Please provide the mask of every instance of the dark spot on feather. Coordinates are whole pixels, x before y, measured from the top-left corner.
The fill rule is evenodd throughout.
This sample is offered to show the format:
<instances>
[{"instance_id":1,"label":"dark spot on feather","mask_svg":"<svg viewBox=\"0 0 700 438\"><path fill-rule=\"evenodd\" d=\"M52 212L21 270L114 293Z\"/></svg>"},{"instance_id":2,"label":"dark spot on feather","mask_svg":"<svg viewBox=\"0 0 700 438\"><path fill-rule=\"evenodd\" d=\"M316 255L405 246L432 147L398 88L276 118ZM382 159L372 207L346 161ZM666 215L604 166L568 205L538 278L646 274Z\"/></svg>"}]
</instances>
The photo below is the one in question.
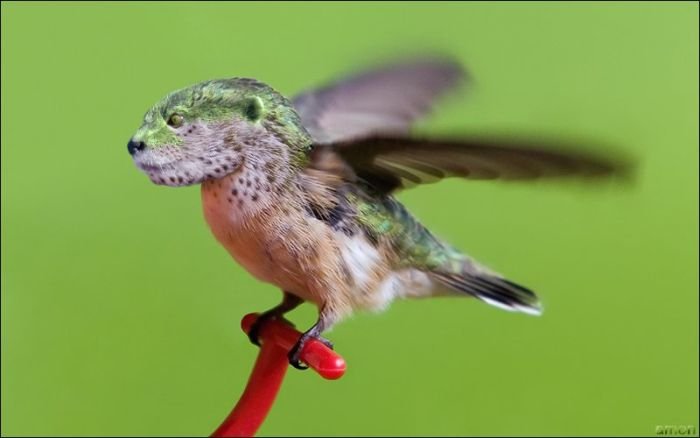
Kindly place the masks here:
<instances>
[{"instance_id":1,"label":"dark spot on feather","mask_svg":"<svg viewBox=\"0 0 700 438\"><path fill-rule=\"evenodd\" d=\"M232 203L232 201L233 201L231 197L227 197L227 199L228 203Z\"/></svg>"},{"instance_id":2,"label":"dark spot on feather","mask_svg":"<svg viewBox=\"0 0 700 438\"><path fill-rule=\"evenodd\" d=\"M224 164L223 166L222 164L222 168L225 170L228 170L229 169L228 165Z\"/></svg>"},{"instance_id":3,"label":"dark spot on feather","mask_svg":"<svg viewBox=\"0 0 700 438\"><path fill-rule=\"evenodd\" d=\"M378 235L369 229L365 227L362 227L365 236L370 243L375 246L379 243Z\"/></svg>"},{"instance_id":4,"label":"dark spot on feather","mask_svg":"<svg viewBox=\"0 0 700 438\"><path fill-rule=\"evenodd\" d=\"M338 202L336 205L330 208L324 208L312 203L306 205L306 210L308 214L325 223L335 230L340 229L345 226L342 222L349 217L351 210L342 202Z\"/></svg>"},{"instance_id":5,"label":"dark spot on feather","mask_svg":"<svg viewBox=\"0 0 700 438\"><path fill-rule=\"evenodd\" d=\"M343 229L343 233L347 236L350 237L354 236L355 232L356 231L352 228L348 227L344 227Z\"/></svg>"},{"instance_id":6,"label":"dark spot on feather","mask_svg":"<svg viewBox=\"0 0 700 438\"><path fill-rule=\"evenodd\" d=\"M243 200L239 200L238 203L238 207L242 207L243 203Z\"/></svg>"},{"instance_id":7,"label":"dark spot on feather","mask_svg":"<svg viewBox=\"0 0 700 438\"><path fill-rule=\"evenodd\" d=\"M343 273L343 275L346 281L351 284L354 284L354 278L351 273L348 267L345 263L342 263L341 266Z\"/></svg>"},{"instance_id":8,"label":"dark spot on feather","mask_svg":"<svg viewBox=\"0 0 700 438\"><path fill-rule=\"evenodd\" d=\"M231 192L233 194L231 195L237 196L238 194L238 190L234 188Z\"/></svg>"},{"instance_id":9,"label":"dark spot on feather","mask_svg":"<svg viewBox=\"0 0 700 438\"><path fill-rule=\"evenodd\" d=\"M251 186L251 182L250 180L246 180L246 186L249 187Z\"/></svg>"},{"instance_id":10,"label":"dark spot on feather","mask_svg":"<svg viewBox=\"0 0 700 438\"><path fill-rule=\"evenodd\" d=\"M177 179L179 183L183 183L183 177L179 176Z\"/></svg>"},{"instance_id":11,"label":"dark spot on feather","mask_svg":"<svg viewBox=\"0 0 700 438\"><path fill-rule=\"evenodd\" d=\"M217 168L214 169L214 172L218 173L222 170L221 169L217 167Z\"/></svg>"},{"instance_id":12,"label":"dark spot on feather","mask_svg":"<svg viewBox=\"0 0 700 438\"><path fill-rule=\"evenodd\" d=\"M211 160L207 159L204 160L205 164L213 164Z\"/></svg>"},{"instance_id":13,"label":"dark spot on feather","mask_svg":"<svg viewBox=\"0 0 700 438\"><path fill-rule=\"evenodd\" d=\"M251 198L253 202L254 201L257 201L258 199L258 194L253 194Z\"/></svg>"}]
</instances>

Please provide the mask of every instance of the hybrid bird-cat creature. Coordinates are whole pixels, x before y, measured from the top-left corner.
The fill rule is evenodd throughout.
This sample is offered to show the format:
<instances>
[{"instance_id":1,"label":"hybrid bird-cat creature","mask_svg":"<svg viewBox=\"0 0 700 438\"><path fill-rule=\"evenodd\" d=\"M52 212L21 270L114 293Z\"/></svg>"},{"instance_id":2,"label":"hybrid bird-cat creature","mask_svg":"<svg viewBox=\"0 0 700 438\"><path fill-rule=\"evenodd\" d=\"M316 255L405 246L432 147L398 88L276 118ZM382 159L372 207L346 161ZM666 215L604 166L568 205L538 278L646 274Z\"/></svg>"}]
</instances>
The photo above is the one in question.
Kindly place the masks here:
<instances>
[{"instance_id":1,"label":"hybrid bird-cat creature","mask_svg":"<svg viewBox=\"0 0 700 438\"><path fill-rule=\"evenodd\" d=\"M283 290L283 302L261 315L249 336L255 344L261 323L271 318L280 318L305 300L318 306L318 320L301 338L289 354L290 364L301 369L300 350L311 337L330 345L320 334L356 310L381 310L396 298L448 295L472 297L504 309L539 315L541 309L534 292L490 270L439 239L417 221L393 195L398 191L414 185L454 176L470 179L506 179L527 180L546 177L611 175L618 169L615 163L593 155L551 147L533 142L482 138L438 139L414 138L408 134L413 122L427 114L435 100L463 81L465 75L458 63L444 58L424 58L401 62L373 70L298 95L290 101L264 83L251 79L237 78L205 81L169 94L146 113L142 124L127 144L135 163L154 183L173 187L200 184L204 215L216 239L226 248L233 258L256 277Z\"/></svg>"}]
</instances>

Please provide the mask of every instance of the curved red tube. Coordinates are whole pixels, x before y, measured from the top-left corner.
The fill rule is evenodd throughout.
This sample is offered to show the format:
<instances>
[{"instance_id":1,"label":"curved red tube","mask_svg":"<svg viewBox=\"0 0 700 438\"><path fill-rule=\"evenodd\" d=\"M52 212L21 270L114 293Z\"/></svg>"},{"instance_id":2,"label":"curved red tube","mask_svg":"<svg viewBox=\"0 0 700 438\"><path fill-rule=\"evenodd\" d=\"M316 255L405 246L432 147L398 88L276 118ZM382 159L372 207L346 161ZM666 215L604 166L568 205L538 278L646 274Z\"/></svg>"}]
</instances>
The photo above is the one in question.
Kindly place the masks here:
<instances>
[{"instance_id":1,"label":"curved red tube","mask_svg":"<svg viewBox=\"0 0 700 438\"><path fill-rule=\"evenodd\" d=\"M260 332L261 349L243 394L229 415L211 436L216 437L238 437L253 436L263 422L272 406L284 378L288 365L287 354L302 334L282 321L273 320L265 323ZM344 374L346 367L344 359L322 343L312 339L303 346L300 359L325 379L338 379ZM240 321L243 331L248 333L258 314L248 314Z\"/></svg>"}]
</instances>

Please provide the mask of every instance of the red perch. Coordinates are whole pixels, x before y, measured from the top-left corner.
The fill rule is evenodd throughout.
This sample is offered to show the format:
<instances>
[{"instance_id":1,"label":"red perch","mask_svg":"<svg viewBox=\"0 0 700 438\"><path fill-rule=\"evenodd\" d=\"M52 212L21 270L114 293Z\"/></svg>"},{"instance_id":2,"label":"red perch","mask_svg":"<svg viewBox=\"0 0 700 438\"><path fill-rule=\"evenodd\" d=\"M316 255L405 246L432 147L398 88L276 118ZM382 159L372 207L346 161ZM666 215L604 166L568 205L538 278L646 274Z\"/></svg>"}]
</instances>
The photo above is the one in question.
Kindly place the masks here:
<instances>
[{"instance_id":1,"label":"red perch","mask_svg":"<svg viewBox=\"0 0 700 438\"><path fill-rule=\"evenodd\" d=\"M247 385L238 402L229 415L211 436L216 437L246 437L254 435L266 417L273 404L281 385L288 367L287 354L302 334L284 322L272 319L262 327L259 337L262 346ZM301 360L325 379L335 380L343 376L346 369L345 360L322 343L315 340L311 340L304 345L300 356ZM243 332L248 333L258 314L248 314L241 321Z\"/></svg>"}]
</instances>

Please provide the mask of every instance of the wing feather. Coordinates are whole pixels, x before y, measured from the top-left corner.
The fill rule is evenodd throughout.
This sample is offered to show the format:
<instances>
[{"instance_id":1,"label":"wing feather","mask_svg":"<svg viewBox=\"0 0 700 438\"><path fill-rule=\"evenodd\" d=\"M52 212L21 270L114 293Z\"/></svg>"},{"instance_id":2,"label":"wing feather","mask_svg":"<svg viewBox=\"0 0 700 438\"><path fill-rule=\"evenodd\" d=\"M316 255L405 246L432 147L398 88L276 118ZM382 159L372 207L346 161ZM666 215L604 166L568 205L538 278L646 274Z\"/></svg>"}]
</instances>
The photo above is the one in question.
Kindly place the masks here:
<instances>
[{"instance_id":1,"label":"wing feather","mask_svg":"<svg viewBox=\"0 0 700 438\"><path fill-rule=\"evenodd\" d=\"M464 78L465 73L459 64L452 59L433 57L408 60L352 76L318 89L307 91L295 97L292 102L304 125L316 143L325 144L367 137L380 134L406 134L413 122L427 113L436 99L455 86Z\"/></svg>"},{"instance_id":2,"label":"wing feather","mask_svg":"<svg viewBox=\"0 0 700 438\"><path fill-rule=\"evenodd\" d=\"M541 178L572 177L594 178L627 173L630 167L627 161L621 158L587 152L580 148L565 147L561 144L538 140L521 140L504 138L420 139L397 137L376 137L331 145L333 150L351 167L356 175L380 191L386 193L420 184L433 182L448 177L459 177L478 180L489 179L518 180L533 180Z\"/></svg>"}]
</instances>

